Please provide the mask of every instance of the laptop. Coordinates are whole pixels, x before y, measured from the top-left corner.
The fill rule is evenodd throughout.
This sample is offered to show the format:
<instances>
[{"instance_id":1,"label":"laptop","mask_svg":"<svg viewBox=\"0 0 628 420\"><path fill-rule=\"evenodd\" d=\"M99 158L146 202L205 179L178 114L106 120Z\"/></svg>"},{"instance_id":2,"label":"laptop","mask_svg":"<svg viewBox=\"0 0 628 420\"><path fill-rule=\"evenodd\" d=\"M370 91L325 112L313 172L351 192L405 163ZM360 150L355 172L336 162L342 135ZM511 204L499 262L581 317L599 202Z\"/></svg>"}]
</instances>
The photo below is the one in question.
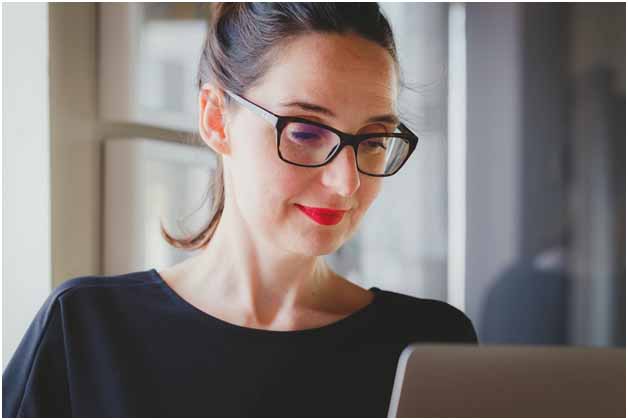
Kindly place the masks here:
<instances>
[{"instance_id":1,"label":"laptop","mask_svg":"<svg viewBox=\"0 0 628 420\"><path fill-rule=\"evenodd\" d=\"M389 408L388 417L626 417L626 348L538 346L481 345L418 343L407 346L400 355Z\"/></svg>"}]
</instances>

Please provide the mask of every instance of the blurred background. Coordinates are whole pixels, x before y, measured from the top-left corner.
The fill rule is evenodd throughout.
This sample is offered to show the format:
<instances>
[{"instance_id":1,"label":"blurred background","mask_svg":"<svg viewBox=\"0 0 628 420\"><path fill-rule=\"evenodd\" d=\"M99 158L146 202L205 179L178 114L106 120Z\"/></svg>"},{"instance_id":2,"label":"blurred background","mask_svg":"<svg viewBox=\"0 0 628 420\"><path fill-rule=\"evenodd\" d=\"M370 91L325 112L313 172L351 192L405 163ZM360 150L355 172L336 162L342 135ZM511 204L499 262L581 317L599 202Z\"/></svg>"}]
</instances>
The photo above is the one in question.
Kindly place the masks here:
<instances>
[{"instance_id":1,"label":"blurred background","mask_svg":"<svg viewBox=\"0 0 628 420\"><path fill-rule=\"evenodd\" d=\"M406 89L402 92L402 117L421 137L415 154L400 173L384 181L382 192L363 220L360 231L336 253L325 257L336 270L364 287L374 286L410 295L447 301L471 317L482 343L625 347L625 146L626 142L625 3L523 4L387 3L381 5L395 31ZM3 215L2 219L3 365L7 363L31 320L53 288L71 278L88 275L107 275L166 267L194 254L171 248L159 234L160 218L175 236L192 235L208 221L211 198L207 190L214 167L214 154L194 137L198 122L196 72L209 15L207 3L94 3L2 4L3 88Z\"/></svg>"}]
</instances>

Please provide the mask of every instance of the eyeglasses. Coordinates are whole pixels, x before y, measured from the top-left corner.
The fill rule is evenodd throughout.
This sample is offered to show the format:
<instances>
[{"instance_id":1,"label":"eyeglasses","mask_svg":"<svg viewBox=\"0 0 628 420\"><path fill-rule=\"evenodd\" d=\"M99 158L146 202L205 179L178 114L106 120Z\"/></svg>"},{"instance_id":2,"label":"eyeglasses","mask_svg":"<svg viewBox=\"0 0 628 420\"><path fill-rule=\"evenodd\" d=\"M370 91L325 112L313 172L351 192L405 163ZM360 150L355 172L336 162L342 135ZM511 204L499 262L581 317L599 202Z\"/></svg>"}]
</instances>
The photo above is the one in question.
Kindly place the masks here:
<instances>
[{"instance_id":1,"label":"eyeglasses","mask_svg":"<svg viewBox=\"0 0 628 420\"><path fill-rule=\"evenodd\" d=\"M377 132L354 135L342 132L332 127L323 124L298 117L284 116L277 115L258 105L236 94L225 90L227 94L244 107L257 114L275 126L277 138L277 150L280 159L291 164L304 167L320 167L329 163L339 154L343 147L349 145L354 149L358 171L364 174L377 177L385 177L393 175L398 172L408 159L418 144L418 137L401 123L393 133Z\"/></svg>"}]
</instances>

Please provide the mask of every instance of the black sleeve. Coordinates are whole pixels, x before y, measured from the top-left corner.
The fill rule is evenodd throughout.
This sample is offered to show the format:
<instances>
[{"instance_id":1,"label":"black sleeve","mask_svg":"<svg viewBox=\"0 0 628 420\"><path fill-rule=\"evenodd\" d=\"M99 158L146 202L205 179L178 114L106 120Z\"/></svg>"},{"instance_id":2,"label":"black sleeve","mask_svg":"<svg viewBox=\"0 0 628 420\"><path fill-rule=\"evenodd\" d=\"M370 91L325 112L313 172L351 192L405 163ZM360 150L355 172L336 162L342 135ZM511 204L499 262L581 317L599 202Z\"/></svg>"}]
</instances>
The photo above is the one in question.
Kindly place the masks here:
<instances>
[{"instance_id":1,"label":"black sleeve","mask_svg":"<svg viewBox=\"0 0 628 420\"><path fill-rule=\"evenodd\" d=\"M459 312L462 314L460 324L461 328L460 329L460 337L462 342L468 343L479 344L478 336L471 320L461 311Z\"/></svg>"},{"instance_id":2,"label":"black sleeve","mask_svg":"<svg viewBox=\"0 0 628 420\"><path fill-rule=\"evenodd\" d=\"M423 317L427 319L434 319L435 321L433 325L436 330L433 335L440 341L450 343L473 344L479 344L477 333L471 320L463 311L452 305L446 302L430 299L423 299L423 301L429 303L428 308L427 315L424 313Z\"/></svg>"},{"instance_id":3,"label":"black sleeve","mask_svg":"<svg viewBox=\"0 0 628 420\"><path fill-rule=\"evenodd\" d=\"M3 373L2 408L3 417L71 417L71 413L62 317L58 295L52 293L36 315Z\"/></svg>"}]
</instances>

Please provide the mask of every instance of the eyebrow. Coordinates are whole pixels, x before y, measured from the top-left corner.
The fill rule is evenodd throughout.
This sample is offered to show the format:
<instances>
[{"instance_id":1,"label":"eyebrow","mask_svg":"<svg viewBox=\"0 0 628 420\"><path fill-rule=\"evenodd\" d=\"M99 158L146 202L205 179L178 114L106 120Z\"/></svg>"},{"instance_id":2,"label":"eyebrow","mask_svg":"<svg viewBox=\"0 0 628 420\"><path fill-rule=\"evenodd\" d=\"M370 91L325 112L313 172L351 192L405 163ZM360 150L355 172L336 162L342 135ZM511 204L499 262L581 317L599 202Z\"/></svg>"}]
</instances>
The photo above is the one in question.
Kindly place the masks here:
<instances>
[{"instance_id":1,"label":"eyebrow","mask_svg":"<svg viewBox=\"0 0 628 420\"><path fill-rule=\"evenodd\" d=\"M306 111L316 112L330 117L335 118L336 116L332 111L324 107L314 104L308 102L300 101L294 101L288 102L280 103L281 106L290 107L298 107ZM375 123L379 122L392 124L396 126L400 124L400 119L396 115L390 114L380 115L371 117L366 120L367 123Z\"/></svg>"}]
</instances>

